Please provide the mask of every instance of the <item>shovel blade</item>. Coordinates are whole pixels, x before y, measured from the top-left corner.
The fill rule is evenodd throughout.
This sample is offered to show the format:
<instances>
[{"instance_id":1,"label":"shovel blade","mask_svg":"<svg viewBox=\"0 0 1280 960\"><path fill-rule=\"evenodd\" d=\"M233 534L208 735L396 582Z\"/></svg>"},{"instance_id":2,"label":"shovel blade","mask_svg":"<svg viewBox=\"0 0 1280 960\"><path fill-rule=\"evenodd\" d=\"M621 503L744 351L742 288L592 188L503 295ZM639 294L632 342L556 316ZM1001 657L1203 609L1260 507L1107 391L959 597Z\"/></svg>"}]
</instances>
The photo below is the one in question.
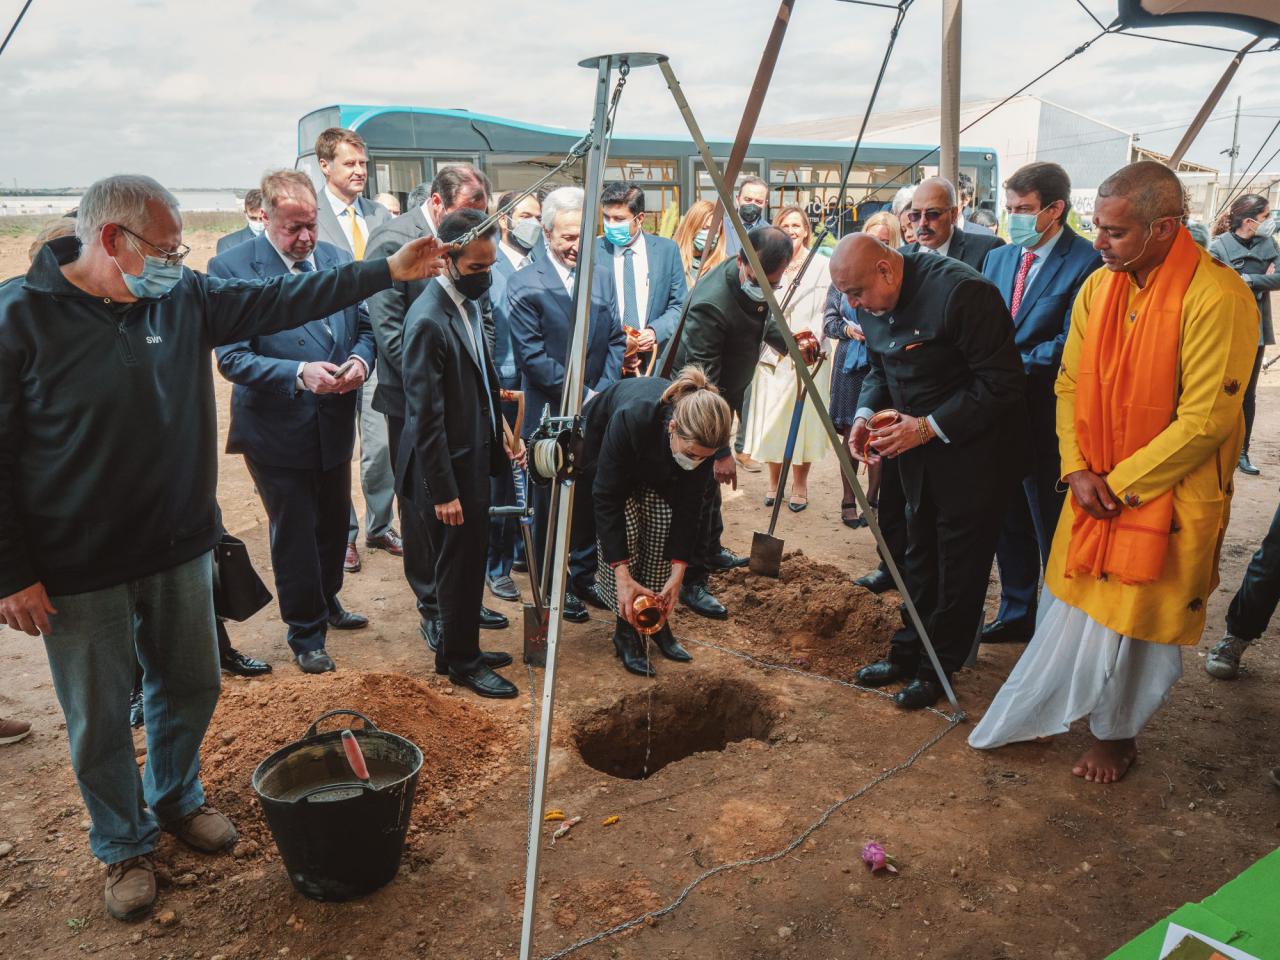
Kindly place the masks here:
<instances>
[{"instance_id":1,"label":"shovel blade","mask_svg":"<svg viewBox=\"0 0 1280 960\"><path fill-rule=\"evenodd\" d=\"M755 574L778 578L780 571L780 567L784 546L784 540L761 532L754 532L749 564L749 569Z\"/></svg>"},{"instance_id":2,"label":"shovel blade","mask_svg":"<svg viewBox=\"0 0 1280 960\"><path fill-rule=\"evenodd\" d=\"M531 603L524 603L523 608L523 659L525 663L537 667L544 667L546 663L547 641L545 624L536 606Z\"/></svg>"}]
</instances>

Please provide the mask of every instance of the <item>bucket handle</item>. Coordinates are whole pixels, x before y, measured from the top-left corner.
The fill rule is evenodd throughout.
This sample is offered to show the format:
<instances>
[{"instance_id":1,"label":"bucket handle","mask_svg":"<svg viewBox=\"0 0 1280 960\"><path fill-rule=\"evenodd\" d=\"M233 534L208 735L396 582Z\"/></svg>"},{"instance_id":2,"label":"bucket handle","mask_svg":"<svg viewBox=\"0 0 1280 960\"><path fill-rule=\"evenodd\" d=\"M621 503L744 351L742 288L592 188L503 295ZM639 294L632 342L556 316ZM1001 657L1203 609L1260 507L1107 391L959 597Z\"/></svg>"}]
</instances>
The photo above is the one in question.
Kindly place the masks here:
<instances>
[{"instance_id":1,"label":"bucket handle","mask_svg":"<svg viewBox=\"0 0 1280 960\"><path fill-rule=\"evenodd\" d=\"M299 796L294 802L299 803L309 801L311 797L317 794L347 789L359 789L371 792L378 792L370 783L355 781L350 782L318 785L307 790Z\"/></svg>"},{"instance_id":2,"label":"bucket handle","mask_svg":"<svg viewBox=\"0 0 1280 960\"><path fill-rule=\"evenodd\" d=\"M365 715L357 711L346 709L338 709L328 711L317 717L304 733L304 739L316 736L318 725L324 720L331 717L341 715L357 717L364 722L364 730L379 731L378 727Z\"/></svg>"}]
</instances>

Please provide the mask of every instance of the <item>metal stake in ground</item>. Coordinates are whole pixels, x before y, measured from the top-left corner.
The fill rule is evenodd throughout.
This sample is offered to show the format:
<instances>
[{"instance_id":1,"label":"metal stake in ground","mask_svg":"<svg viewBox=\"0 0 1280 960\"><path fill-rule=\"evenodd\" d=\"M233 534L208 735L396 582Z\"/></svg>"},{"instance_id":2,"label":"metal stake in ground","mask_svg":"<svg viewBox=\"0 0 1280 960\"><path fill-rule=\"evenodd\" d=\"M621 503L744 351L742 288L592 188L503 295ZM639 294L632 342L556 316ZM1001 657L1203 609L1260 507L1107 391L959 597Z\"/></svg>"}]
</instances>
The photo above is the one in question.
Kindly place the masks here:
<instances>
[{"instance_id":1,"label":"metal stake in ground","mask_svg":"<svg viewBox=\"0 0 1280 960\"><path fill-rule=\"evenodd\" d=\"M600 197L603 185L610 77L613 68L622 71L655 64L666 57L648 53L619 53L589 58L578 65L597 71L592 143L587 158L584 205L573 298L575 324L567 366L561 415L572 419L575 431L581 430L580 417L584 382L586 343L590 320L594 231L600 215ZM556 481L560 492L552 517L554 539L549 564L552 576L549 603L546 662L527 849L527 857L520 953L520 960L529 960L532 948L542 824L553 715L558 644L562 627L574 485L572 468L564 479Z\"/></svg>"}]
</instances>

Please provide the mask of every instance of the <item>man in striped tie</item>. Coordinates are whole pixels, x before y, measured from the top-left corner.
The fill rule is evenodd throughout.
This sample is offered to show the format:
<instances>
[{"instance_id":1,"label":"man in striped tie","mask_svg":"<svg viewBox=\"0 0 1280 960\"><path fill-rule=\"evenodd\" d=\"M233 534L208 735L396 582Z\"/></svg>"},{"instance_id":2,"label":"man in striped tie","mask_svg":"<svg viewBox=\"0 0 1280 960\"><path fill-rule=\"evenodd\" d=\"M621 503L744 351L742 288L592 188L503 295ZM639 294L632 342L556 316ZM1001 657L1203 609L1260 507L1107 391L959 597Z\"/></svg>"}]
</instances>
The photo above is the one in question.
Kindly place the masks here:
<instances>
[{"instance_id":1,"label":"man in striped tie","mask_svg":"<svg viewBox=\"0 0 1280 960\"><path fill-rule=\"evenodd\" d=\"M1010 243L988 253L981 272L999 288L1013 318L1017 345L1027 379L1027 401L1031 424L1030 465L1022 484L1025 496L1014 500L1006 510L996 551L1001 583L1001 603L995 619L983 627L982 642L1026 642L1034 629L1038 588L1065 495L1057 490L1060 471L1054 386L1069 325L1071 307L1085 279L1103 264L1090 242L1074 232L1067 223L1072 188L1066 171L1055 163L1035 162L1018 169L1005 184Z\"/></svg>"}]
</instances>

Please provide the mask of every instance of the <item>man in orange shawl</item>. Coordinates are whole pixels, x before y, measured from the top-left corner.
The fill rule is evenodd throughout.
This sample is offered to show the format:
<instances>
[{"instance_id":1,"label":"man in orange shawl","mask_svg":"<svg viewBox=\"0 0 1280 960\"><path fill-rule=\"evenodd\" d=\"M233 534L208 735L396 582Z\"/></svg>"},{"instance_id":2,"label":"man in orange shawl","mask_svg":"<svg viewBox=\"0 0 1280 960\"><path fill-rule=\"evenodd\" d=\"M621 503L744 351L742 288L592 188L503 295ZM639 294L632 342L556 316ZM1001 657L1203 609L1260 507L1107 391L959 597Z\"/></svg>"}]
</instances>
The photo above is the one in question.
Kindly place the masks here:
<instances>
[{"instance_id":1,"label":"man in orange shawl","mask_svg":"<svg viewBox=\"0 0 1280 960\"><path fill-rule=\"evenodd\" d=\"M1074 775L1108 784L1122 778L1136 756L1136 737L1181 675L1181 646L1197 643L1203 629L1207 601L1217 583L1218 552L1228 521L1234 467L1243 442L1242 400L1258 339L1258 316L1251 294L1236 274L1196 246L1182 222L1186 206L1177 176L1161 164L1145 161L1129 165L1108 178L1098 189L1094 220L1104 266L1087 279L1075 302L1056 389L1062 481L1071 488L1054 537L1036 631L1025 653L968 740L971 746L984 749L1065 732L1073 721L1087 715L1094 742L1073 768Z\"/></svg>"}]
</instances>

